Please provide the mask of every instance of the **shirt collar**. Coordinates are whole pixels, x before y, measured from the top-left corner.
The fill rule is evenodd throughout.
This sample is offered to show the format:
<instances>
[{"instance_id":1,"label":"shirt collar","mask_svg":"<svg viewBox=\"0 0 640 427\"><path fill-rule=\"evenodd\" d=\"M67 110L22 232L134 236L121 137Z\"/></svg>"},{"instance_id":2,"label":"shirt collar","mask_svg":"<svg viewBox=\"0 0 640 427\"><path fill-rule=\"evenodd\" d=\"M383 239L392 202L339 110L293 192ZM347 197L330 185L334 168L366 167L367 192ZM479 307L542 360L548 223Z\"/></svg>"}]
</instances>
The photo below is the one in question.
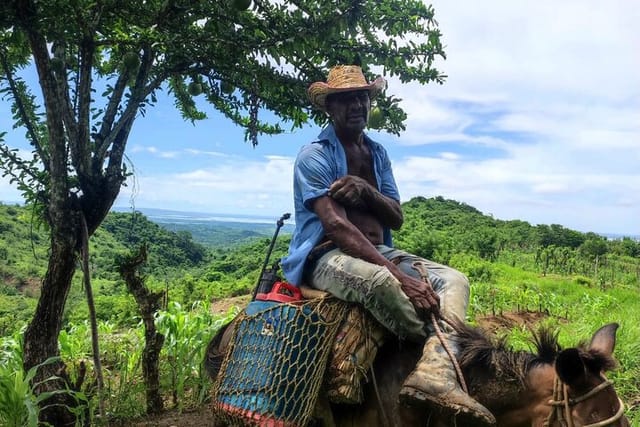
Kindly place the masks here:
<instances>
[{"instance_id":1,"label":"shirt collar","mask_svg":"<svg viewBox=\"0 0 640 427\"><path fill-rule=\"evenodd\" d=\"M333 124L329 124L324 128L318 136L318 141L329 141L332 145L336 145L339 142L336 134L335 131Z\"/></svg>"},{"instance_id":2,"label":"shirt collar","mask_svg":"<svg viewBox=\"0 0 640 427\"><path fill-rule=\"evenodd\" d=\"M330 123L324 128L318 136L318 140L316 142L324 141L328 141L331 145L336 146L334 145L340 144L334 128L333 124ZM365 132L364 135L364 140L370 147L372 141Z\"/></svg>"}]
</instances>

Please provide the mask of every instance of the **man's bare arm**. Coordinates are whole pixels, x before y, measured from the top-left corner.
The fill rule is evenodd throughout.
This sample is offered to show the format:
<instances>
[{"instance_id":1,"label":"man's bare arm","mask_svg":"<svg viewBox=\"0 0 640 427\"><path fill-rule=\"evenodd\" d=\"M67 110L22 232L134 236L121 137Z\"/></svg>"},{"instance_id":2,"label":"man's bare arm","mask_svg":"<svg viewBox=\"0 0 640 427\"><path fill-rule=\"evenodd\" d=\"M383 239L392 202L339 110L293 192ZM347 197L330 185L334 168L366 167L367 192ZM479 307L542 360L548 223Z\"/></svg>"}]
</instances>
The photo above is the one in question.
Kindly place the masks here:
<instances>
[{"instance_id":1,"label":"man's bare arm","mask_svg":"<svg viewBox=\"0 0 640 427\"><path fill-rule=\"evenodd\" d=\"M433 289L428 285L404 273L393 263L380 254L376 248L356 226L348 219L346 209L329 196L324 196L314 200L313 209L320 218L326 237L345 253L351 256L362 259L377 265L384 266L400 281L403 292L409 297L417 311L423 312L428 311L439 313L439 298Z\"/></svg>"},{"instance_id":2,"label":"man's bare arm","mask_svg":"<svg viewBox=\"0 0 640 427\"><path fill-rule=\"evenodd\" d=\"M354 175L346 175L333 182L329 190L329 195L342 205L368 211L374 215L380 220L382 224L396 230L402 226L403 222L403 215L399 202L381 193L364 179Z\"/></svg>"}]
</instances>

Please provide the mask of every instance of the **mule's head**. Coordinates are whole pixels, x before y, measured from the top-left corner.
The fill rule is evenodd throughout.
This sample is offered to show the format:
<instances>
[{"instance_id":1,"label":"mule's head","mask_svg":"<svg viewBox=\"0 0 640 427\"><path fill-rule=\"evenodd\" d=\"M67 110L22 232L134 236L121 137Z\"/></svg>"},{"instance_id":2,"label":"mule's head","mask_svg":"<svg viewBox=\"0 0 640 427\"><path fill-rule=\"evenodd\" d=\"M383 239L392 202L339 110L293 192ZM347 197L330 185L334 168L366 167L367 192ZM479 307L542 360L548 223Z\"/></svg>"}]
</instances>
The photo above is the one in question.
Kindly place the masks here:
<instances>
[{"instance_id":1,"label":"mule's head","mask_svg":"<svg viewBox=\"0 0 640 427\"><path fill-rule=\"evenodd\" d=\"M576 427L601 426L626 427L630 425L623 413L624 405L617 395L612 383L604 376L605 372L613 368L615 364L612 353L615 347L617 324L613 323L600 328L593 336L589 345L564 350L559 353L555 362L555 370L557 378L554 389L553 406L552 414L549 419L550 426L572 425ZM563 418L567 424L562 423Z\"/></svg>"}]
</instances>

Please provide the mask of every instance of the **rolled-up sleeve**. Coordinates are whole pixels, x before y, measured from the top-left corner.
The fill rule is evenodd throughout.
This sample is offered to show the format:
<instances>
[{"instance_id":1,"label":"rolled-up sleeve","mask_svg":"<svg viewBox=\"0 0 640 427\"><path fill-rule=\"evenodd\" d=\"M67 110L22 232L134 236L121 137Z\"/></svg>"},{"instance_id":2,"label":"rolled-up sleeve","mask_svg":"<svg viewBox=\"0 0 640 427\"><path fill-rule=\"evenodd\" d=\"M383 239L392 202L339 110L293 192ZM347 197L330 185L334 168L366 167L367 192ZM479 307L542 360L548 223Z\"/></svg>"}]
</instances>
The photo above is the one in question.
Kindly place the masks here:
<instances>
[{"instance_id":1,"label":"rolled-up sleeve","mask_svg":"<svg viewBox=\"0 0 640 427\"><path fill-rule=\"evenodd\" d=\"M307 209L312 210L311 205L314 200L327 194L330 186L335 179L335 172L332 167L332 162L328 158L326 152L321 149L319 144L311 144L299 154L294 167L294 176L295 184L299 188L303 204Z\"/></svg>"}]
</instances>

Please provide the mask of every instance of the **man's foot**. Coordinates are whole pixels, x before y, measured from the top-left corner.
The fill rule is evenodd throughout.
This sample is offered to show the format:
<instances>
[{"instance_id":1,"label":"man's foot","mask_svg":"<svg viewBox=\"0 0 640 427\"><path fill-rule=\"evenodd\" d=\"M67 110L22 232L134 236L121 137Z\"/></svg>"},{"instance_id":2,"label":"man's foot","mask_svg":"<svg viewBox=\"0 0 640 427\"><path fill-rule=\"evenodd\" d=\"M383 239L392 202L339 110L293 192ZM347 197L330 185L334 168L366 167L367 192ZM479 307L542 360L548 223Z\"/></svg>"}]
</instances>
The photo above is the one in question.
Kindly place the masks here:
<instances>
[{"instance_id":1,"label":"man's foot","mask_svg":"<svg viewBox=\"0 0 640 427\"><path fill-rule=\"evenodd\" d=\"M455 390L449 393L435 396L424 392L419 389L405 384L399 394L400 403L410 407L425 407L442 413L448 415L457 420L457 425L470 427L472 426L485 427L495 426L496 422L495 418L487 409L461 390Z\"/></svg>"},{"instance_id":2,"label":"man's foot","mask_svg":"<svg viewBox=\"0 0 640 427\"><path fill-rule=\"evenodd\" d=\"M488 409L464 392L460 386L453 363L438 337L432 336L427 341L424 347L422 356L413 372L407 377L399 394L399 401L408 406L419 406L437 410L456 418L461 426L495 426L496 422L495 418ZM450 347L455 348L455 343L451 341L451 336L447 334L446 339Z\"/></svg>"}]
</instances>

